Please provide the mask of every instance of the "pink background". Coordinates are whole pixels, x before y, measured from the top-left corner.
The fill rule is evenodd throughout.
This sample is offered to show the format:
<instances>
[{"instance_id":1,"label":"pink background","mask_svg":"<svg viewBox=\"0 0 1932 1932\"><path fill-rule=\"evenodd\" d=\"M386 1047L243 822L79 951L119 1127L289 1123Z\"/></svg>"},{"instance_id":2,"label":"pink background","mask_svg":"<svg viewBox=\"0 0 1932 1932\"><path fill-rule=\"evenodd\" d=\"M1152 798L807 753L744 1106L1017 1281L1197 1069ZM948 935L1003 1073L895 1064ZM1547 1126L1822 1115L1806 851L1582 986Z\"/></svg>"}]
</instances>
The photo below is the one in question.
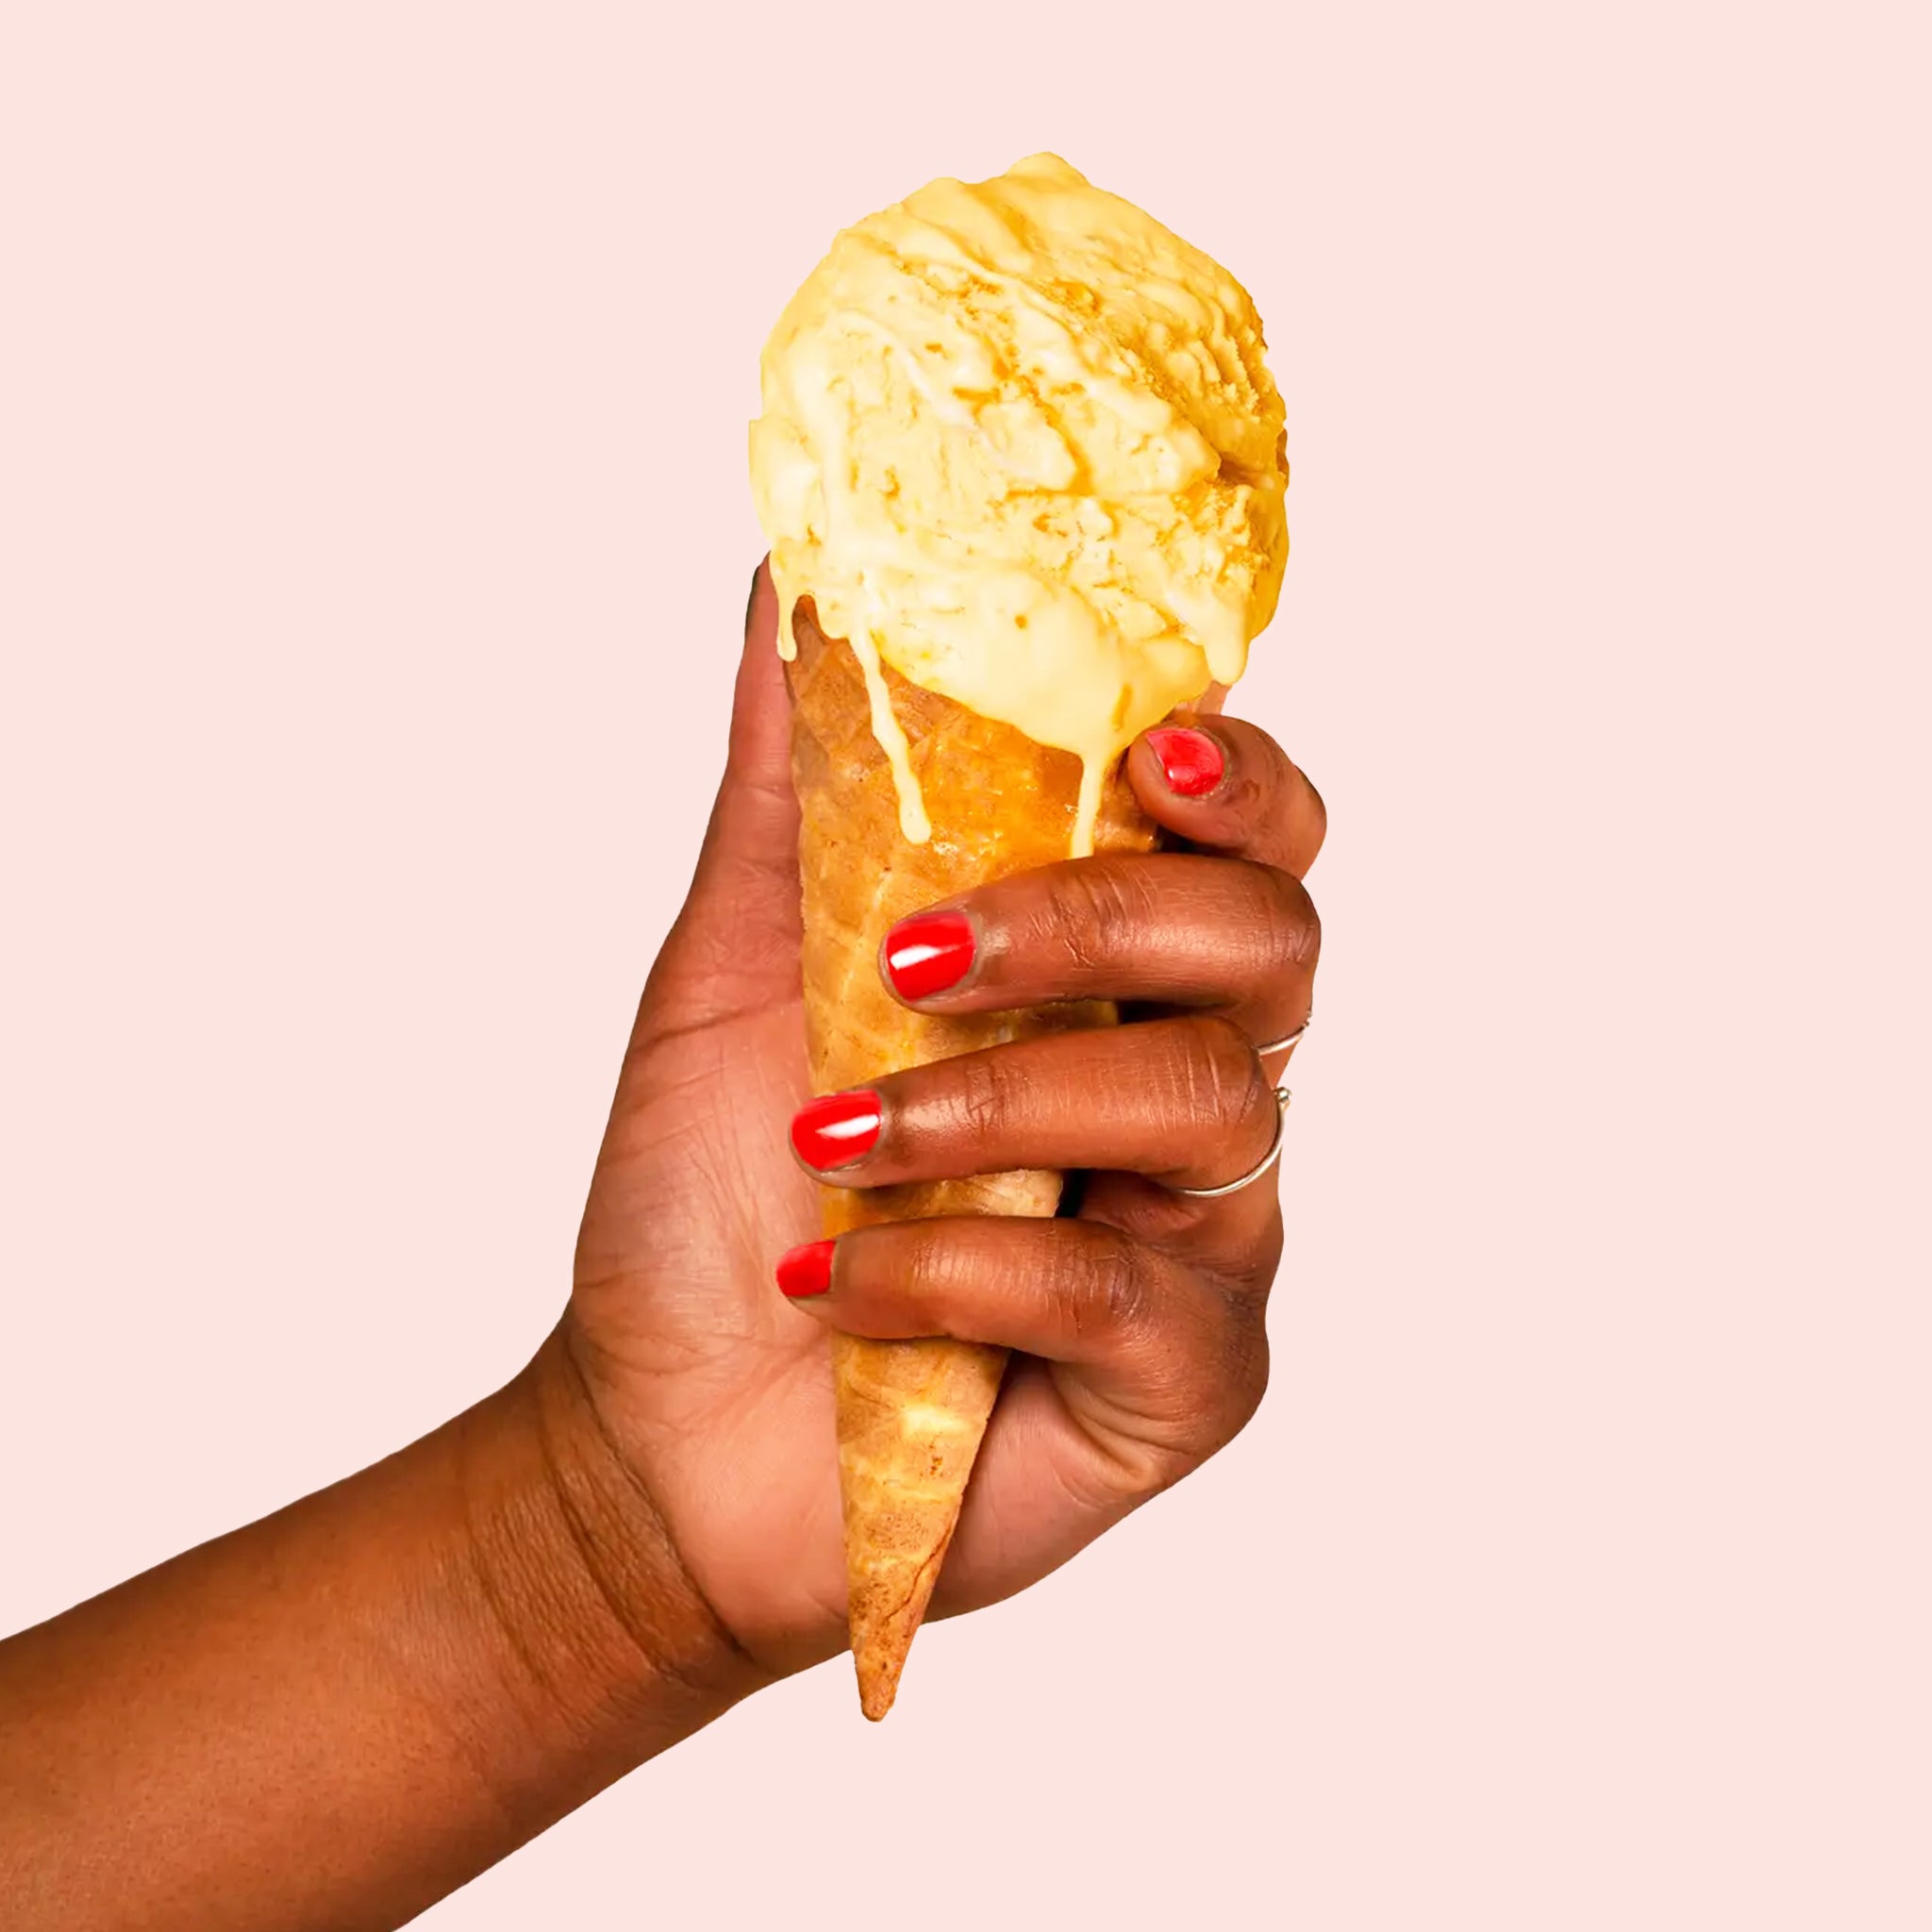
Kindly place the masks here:
<instances>
[{"instance_id":1,"label":"pink background","mask_svg":"<svg viewBox=\"0 0 1932 1932\"><path fill-rule=\"evenodd\" d=\"M1279 731L1331 802L1319 1025L1296 1070L1274 1391L1225 1458L1021 1603L926 1634L891 1723L863 1726L842 1665L765 1694L428 1916L437 1927L1291 1924L1317 1928L1921 1927L1932 1921L1925 1250L1927 449L1924 54L1906 6L1362 7L1132 9L1019 7L87 6L9 8L0 27L0 800L8 939L0 961L1 1627L15 1627L380 1455L504 1379L551 1323L629 1008L681 892L714 775L755 530L742 466L761 334L838 225L941 172L978 175L1049 145L1223 257L1256 292L1291 409L1293 555L1281 613L1237 703Z\"/></svg>"}]
</instances>

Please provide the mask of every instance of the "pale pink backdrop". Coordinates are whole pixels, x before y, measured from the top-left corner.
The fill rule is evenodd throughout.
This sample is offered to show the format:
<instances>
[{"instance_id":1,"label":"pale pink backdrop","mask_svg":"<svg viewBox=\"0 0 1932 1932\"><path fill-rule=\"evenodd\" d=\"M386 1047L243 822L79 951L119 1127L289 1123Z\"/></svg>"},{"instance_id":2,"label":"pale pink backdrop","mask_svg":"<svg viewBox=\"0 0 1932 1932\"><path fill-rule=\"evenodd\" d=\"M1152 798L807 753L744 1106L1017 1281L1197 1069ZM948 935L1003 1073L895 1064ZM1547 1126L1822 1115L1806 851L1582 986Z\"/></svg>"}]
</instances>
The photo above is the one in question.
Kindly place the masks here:
<instances>
[{"instance_id":1,"label":"pale pink backdrop","mask_svg":"<svg viewBox=\"0 0 1932 1932\"><path fill-rule=\"evenodd\" d=\"M1264 1416L1223 1460L1024 1602L926 1634L891 1722L864 1727L842 1665L763 1695L428 1916L442 1928L1290 1925L1313 1928L1922 1927L1932 1921L1926 1254L1926 292L1924 13L1903 6L813 7L74 5L8 8L0 36L0 772L6 909L0 1003L0 1628L17 1626L383 1454L508 1375L551 1323L629 1008L680 894L713 780L755 531L742 464L761 334L839 224L941 172L981 175L1050 145L1225 258L1258 298L1291 414L1293 555L1281 613L1237 703L1276 729L1327 792L1334 838L1314 880L1329 940L1285 1168L1292 1236Z\"/></svg>"}]
</instances>

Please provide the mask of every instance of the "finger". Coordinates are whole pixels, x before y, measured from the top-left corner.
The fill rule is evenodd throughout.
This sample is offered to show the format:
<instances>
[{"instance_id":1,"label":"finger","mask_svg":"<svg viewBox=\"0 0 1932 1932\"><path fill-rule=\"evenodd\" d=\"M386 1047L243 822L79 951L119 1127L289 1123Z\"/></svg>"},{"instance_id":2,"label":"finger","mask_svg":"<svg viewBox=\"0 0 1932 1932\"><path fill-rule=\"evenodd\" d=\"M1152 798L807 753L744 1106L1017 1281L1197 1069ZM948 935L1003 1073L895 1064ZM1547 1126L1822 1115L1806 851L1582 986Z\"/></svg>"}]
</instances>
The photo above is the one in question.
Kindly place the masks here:
<instances>
[{"instance_id":1,"label":"finger","mask_svg":"<svg viewBox=\"0 0 1932 1932\"><path fill-rule=\"evenodd\" d=\"M889 1075L872 1088L818 1097L800 1110L791 1123L792 1148L809 1171L861 1188L1031 1169L1118 1169L1147 1175L1172 1187L1218 1187L1255 1168L1274 1145L1279 1126L1275 1096L1254 1050L1233 1024L1218 1017L1197 1017L1068 1032L952 1058Z\"/></svg>"},{"instance_id":2,"label":"finger","mask_svg":"<svg viewBox=\"0 0 1932 1932\"><path fill-rule=\"evenodd\" d=\"M1097 998L1220 1010L1257 1042L1280 1039L1307 1019L1320 943L1320 920L1304 886L1284 869L1229 858L1169 854L1141 857L1108 855L1056 864L1019 874L901 922L889 932L881 948L881 974L902 1003L945 1013L1032 1007L1053 1001Z\"/></svg>"},{"instance_id":3,"label":"finger","mask_svg":"<svg viewBox=\"0 0 1932 1932\"><path fill-rule=\"evenodd\" d=\"M1081 1222L960 1217L880 1224L792 1251L778 1263L779 1287L798 1307L842 1332L883 1340L941 1336L1003 1346L1081 1371L1078 1392L1062 1380L1062 1395L1143 1443L1156 1437L1169 1450L1204 1455L1232 1436L1258 1401L1265 1367L1260 1307L1234 1302L1202 1275L1112 1228Z\"/></svg>"},{"instance_id":4,"label":"finger","mask_svg":"<svg viewBox=\"0 0 1932 1932\"><path fill-rule=\"evenodd\" d=\"M1308 872L1325 834L1325 808L1315 788L1269 735L1248 722L1225 717L1208 718L1183 714L1143 735L1127 753L1126 774L1142 805L1160 824L1197 846L1230 853L1281 867L1299 878Z\"/></svg>"}]
</instances>

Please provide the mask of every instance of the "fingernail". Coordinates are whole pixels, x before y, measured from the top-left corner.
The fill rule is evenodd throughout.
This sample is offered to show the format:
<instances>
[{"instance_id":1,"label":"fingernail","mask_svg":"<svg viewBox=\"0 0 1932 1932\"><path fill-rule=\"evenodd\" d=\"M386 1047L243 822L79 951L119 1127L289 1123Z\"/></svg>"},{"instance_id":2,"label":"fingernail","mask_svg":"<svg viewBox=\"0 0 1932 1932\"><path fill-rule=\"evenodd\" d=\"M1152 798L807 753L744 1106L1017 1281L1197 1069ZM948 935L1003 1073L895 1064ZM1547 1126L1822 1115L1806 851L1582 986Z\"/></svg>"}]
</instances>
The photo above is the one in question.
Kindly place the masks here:
<instances>
[{"instance_id":1,"label":"fingernail","mask_svg":"<svg viewBox=\"0 0 1932 1932\"><path fill-rule=\"evenodd\" d=\"M1161 765L1169 788L1182 797L1200 798L1215 790L1224 776L1225 761L1221 746L1208 734L1186 727L1169 726L1149 731L1146 738Z\"/></svg>"},{"instance_id":2,"label":"fingernail","mask_svg":"<svg viewBox=\"0 0 1932 1932\"><path fill-rule=\"evenodd\" d=\"M869 1152L879 1137L882 1123L878 1096L870 1091L861 1091L814 1098L796 1113L791 1126L791 1142L802 1159L813 1168L823 1170L845 1166Z\"/></svg>"},{"instance_id":3,"label":"fingernail","mask_svg":"<svg viewBox=\"0 0 1932 1932\"><path fill-rule=\"evenodd\" d=\"M748 591L743 622L743 632L748 637L757 601L759 581L764 566L762 559L753 572Z\"/></svg>"},{"instance_id":4,"label":"fingernail","mask_svg":"<svg viewBox=\"0 0 1932 1932\"><path fill-rule=\"evenodd\" d=\"M791 1299L811 1298L825 1293L829 1289L835 1245L834 1240L821 1240L791 1249L779 1257L775 1267L776 1283L782 1294Z\"/></svg>"},{"instance_id":5,"label":"fingernail","mask_svg":"<svg viewBox=\"0 0 1932 1932\"><path fill-rule=\"evenodd\" d=\"M895 992L904 999L914 1002L952 989L965 976L973 964L975 941L970 920L958 910L920 914L901 922L888 932L883 950L886 969Z\"/></svg>"}]
</instances>

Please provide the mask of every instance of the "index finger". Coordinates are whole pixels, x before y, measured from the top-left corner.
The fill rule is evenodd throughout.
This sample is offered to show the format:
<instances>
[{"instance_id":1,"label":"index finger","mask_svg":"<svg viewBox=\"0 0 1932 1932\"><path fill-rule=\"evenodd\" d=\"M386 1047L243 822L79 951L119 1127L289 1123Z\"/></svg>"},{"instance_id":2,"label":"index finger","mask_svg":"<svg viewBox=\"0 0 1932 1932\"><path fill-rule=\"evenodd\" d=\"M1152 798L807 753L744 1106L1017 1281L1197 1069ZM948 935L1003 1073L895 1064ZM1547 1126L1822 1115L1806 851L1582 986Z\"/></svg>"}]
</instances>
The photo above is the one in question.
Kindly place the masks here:
<instances>
[{"instance_id":1,"label":"index finger","mask_svg":"<svg viewBox=\"0 0 1932 1932\"><path fill-rule=\"evenodd\" d=\"M1325 807L1311 782L1265 731L1242 720L1183 713L1143 734L1127 754L1126 774L1143 807L1162 825L1194 845L1276 866L1300 879L1314 862L1325 834Z\"/></svg>"}]
</instances>

